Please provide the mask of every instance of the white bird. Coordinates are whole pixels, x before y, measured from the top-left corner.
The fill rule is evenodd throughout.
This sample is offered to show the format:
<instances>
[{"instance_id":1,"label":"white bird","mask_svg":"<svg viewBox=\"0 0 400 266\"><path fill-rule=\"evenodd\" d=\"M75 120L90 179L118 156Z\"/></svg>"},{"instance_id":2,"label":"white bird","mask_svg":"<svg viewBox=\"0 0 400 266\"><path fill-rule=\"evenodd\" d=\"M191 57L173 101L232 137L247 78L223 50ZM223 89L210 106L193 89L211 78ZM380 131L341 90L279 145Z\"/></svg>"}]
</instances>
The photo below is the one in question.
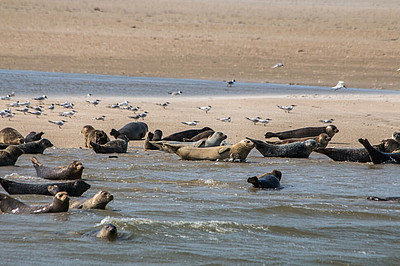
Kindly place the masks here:
<instances>
[{"instance_id":1,"label":"white bird","mask_svg":"<svg viewBox=\"0 0 400 266\"><path fill-rule=\"evenodd\" d=\"M89 93L85 96L87 97L91 97L92 95L93 94Z\"/></svg>"},{"instance_id":2,"label":"white bird","mask_svg":"<svg viewBox=\"0 0 400 266\"><path fill-rule=\"evenodd\" d=\"M94 120L100 120L104 121L106 116L103 115L99 117L95 117Z\"/></svg>"},{"instance_id":3,"label":"white bird","mask_svg":"<svg viewBox=\"0 0 400 266\"><path fill-rule=\"evenodd\" d=\"M30 111L29 109L28 113L32 114L37 116L37 117L43 113L40 111Z\"/></svg>"},{"instance_id":4,"label":"white bird","mask_svg":"<svg viewBox=\"0 0 400 266\"><path fill-rule=\"evenodd\" d=\"M172 96L177 96L182 94L183 92L180 90L179 90L175 92L168 92L168 94L170 94Z\"/></svg>"},{"instance_id":5,"label":"white bird","mask_svg":"<svg viewBox=\"0 0 400 266\"><path fill-rule=\"evenodd\" d=\"M86 103L87 102L94 105L95 106L99 104L101 100L98 99L93 101L88 101L87 99Z\"/></svg>"},{"instance_id":6,"label":"white bird","mask_svg":"<svg viewBox=\"0 0 400 266\"><path fill-rule=\"evenodd\" d=\"M140 118L141 117L139 113L138 115L132 116L128 116L128 117L136 120Z\"/></svg>"},{"instance_id":7,"label":"white bird","mask_svg":"<svg viewBox=\"0 0 400 266\"><path fill-rule=\"evenodd\" d=\"M136 111L140 110L140 107L136 106L138 107L133 107L129 108L129 110L134 112L135 114L136 112Z\"/></svg>"},{"instance_id":8,"label":"white bird","mask_svg":"<svg viewBox=\"0 0 400 266\"><path fill-rule=\"evenodd\" d=\"M73 104L69 102L63 102L65 103L58 104L56 104L65 108L70 108L70 109L74 107L74 104Z\"/></svg>"},{"instance_id":9,"label":"white bird","mask_svg":"<svg viewBox=\"0 0 400 266\"><path fill-rule=\"evenodd\" d=\"M1 100L10 100L11 99L11 95L5 95L7 96L3 96L2 95Z\"/></svg>"},{"instance_id":10,"label":"white bird","mask_svg":"<svg viewBox=\"0 0 400 266\"><path fill-rule=\"evenodd\" d=\"M223 122L231 122L231 117L226 117L228 118L220 118L216 119L219 120Z\"/></svg>"},{"instance_id":11,"label":"white bird","mask_svg":"<svg viewBox=\"0 0 400 266\"><path fill-rule=\"evenodd\" d=\"M9 118L10 121L13 116L14 118L15 113L8 112L6 113L1 115L3 119L4 118Z\"/></svg>"},{"instance_id":12,"label":"white bird","mask_svg":"<svg viewBox=\"0 0 400 266\"><path fill-rule=\"evenodd\" d=\"M25 113L29 111L29 109L26 105L24 108L17 109L17 111L24 112Z\"/></svg>"},{"instance_id":13,"label":"white bird","mask_svg":"<svg viewBox=\"0 0 400 266\"><path fill-rule=\"evenodd\" d=\"M227 83L227 87L232 87L236 81L235 80L231 80L226 82Z\"/></svg>"},{"instance_id":14,"label":"white bird","mask_svg":"<svg viewBox=\"0 0 400 266\"><path fill-rule=\"evenodd\" d=\"M271 120L273 119L267 118L265 119L259 119L259 121L258 122L264 125L265 127L267 123L268 124L270 121Z\"/></svg>"},{"instance_id":15,"label":"white bird","mask_svg":"<svg viewBox=\"0 0 400 266\"><path fill-rule=\"evenodd\" d=\"M399 68L395 71L400 71L400 68Z\"/></svg>"},{"instance_id":16,"label":"white bird","mask_svg":"<svg viewBox=\"0 0 400 266\"><path fill-rule=\"evenodd\" d=\"M198 109L205 111L207 114L209 110L211 110L212 107L209 105L202 107L198 107Z\"/></svg>"},{"instance_id":17,"label":"white bird","mask_svg":"<svg viewBox=\"0 0 400 266\"><path fill-rule=\"evenodd\" d=\"M42 111L42 106L38 106L32 107L32 106L29 108L36 110L37 111L41 111L42 113L43 109Z\"/></svg>"},{"instance_id":18,"label":"white bird","mask_svg":"<svg viewBox=\"0 0 400 266\"><path fill-rule=\"evenodd\" d=\"M20 106L29 106L30 105L30 101L26 101L24 102L20 102L20 104L19 102Z\"/></svg>"},{"instance_id":19,"label":"white bird","mask_svg":"<svg viewBox=\"0 0 400 266\"><path fill-rule=\"evenodd\" d=\"M277 105L277 107L283 110L286 110L284 111L288 113L293 110L296 105L284 106Z\"/></svg>"},{"instance_id":20,"label":"white bird","mask_svg":"<svg viewBox=\"0 0 400 266\"><path fill-rule=\"evenodd\" d=\"M119 104L118 103L116 104L110 105L109 108L120 108Z\"/></svg>"},{"instance_id":21,"label":"white bird","mask_svg":"<svg viewBox=\"0 0 400 266\"><path fill-rule=\"evenodd\" d=\"M0 116L4 117L5 116L11 113L11 109L9 107L8 109L0 110Z\"/></svg>"},{"instance_id":22,"label":"white bird","mask_svg":"<svg viewBox=\"0 0 400 266\"><path fill-rule=\"evenodd\" d=\"M144 113L139 114L139 118L140 116L144 121L145 116L146 117L148 113L147 111L142 112Z\"/></svg>"},{"instance_id":23,"label":"white bird","mask_svg":"<svg viewBox=\"0 0 400 266\"><path fill-rule=\"evenodd\" d=\"M120 106L128 106L129 105L129 101L125 101L117 104Z\"/></svg>"},{"instance_id":24,"label":"white bird","mask_svg":"<svg viewBox=\"0 0 400 266\"><path fill-rule=\"evenodd\" d=\"M170 104L167 100L167 102L161 103L157 103L157 105L159 105L163 107L164 109Z\"/></svg>"},{"instance_id":25,"label":"white bird","mask_svg":"<svg viewBox=\"0 0 400 266\"><path fill-rule=\"evenodd\" d=\"M58 121L54 121L48 120L49 122L55 124L59 126L60 129L62 125L63 126L65 122L69 122L64 120Z\"/></svg>"},{"instance_id":26,"label":"white bird","mask_svg":"<svg viewBox=\"0 0 400 266\"><path fill-rule=\"evenodd\" d=\"M42 95L42 96L35 97L32 99L37 100L42 100L47 99L47 96L46 95Z\"/></svg>"},{"instance_id":27,"label":"white bird","mask_svg":"<svg viewBox=\"0 0 400 266\"><path fill-rule=\"evenodd\" d=\"M186 125L192 126L196 126L198 122L199 124L199 121L198 121L194 120L196 121L184 122L180 122Z\"/></svg>"},{"instance_id":28,"label":"white bird","mask_svg":"<svg viewBox=\"0 0 400 266\"><path fill-rule=\"evenodd\" d=\"M346 88L344 81L338 81L337 85L331 88L335 89L335 91L343 88Z\"/></svg>"},{"instance_id":29,"label":"white bird","mask_svg":"<svg viewBox=\"0 0 400 266\"><path fill-rule=\"evenodd\" d=\"M19 107L20 105L19 101L15 102L12 103L8 105L11 107Z\"/></svg>"},{"instance_id":30,"label":"white bird","mask_svg":"<svg viewBox=\"0 0 400 266\"><path fill-rule=\"evenodd\" d=\"M278 63L273 66L270 68L279 68L284 66L284 64L282 63Z\"/></svg>"},{"instance_id":31,"label":"white bird","mask_svg":"<svg viewBox=\"0 0 400 266\"><path fill-rule=\"evenodd\" d=\"M72 110L68 112L64 112L59 115L62 116L71 118L76 112L75 110Z\"/></svg>"},{"instance_id":32,"label":"white bird","mask_svg":"<svg viewBox=\"0 0 400 266\"><path fill-rule=\"evenodd\" d=\"M255 124L262 118L258 116L254 118L244 117L247 119L251 121Z\"/></svg>"},{"instance_id":33,"label":"white bird","mask_svg":"<svg viewBox=\"0 0 400 266\"><path fill-rule=\"evenodd\" d=\"M319 120L320 122L327 123L332 123L334 121L333 117L332 119L324 120Z\"/></svg>"},{"instance_id":34,"label":"white bird","mask_svg":"<svg viewBox=\"0 0 400 266\"><path fill-rule=\"evenodd\" d=\"M55 105L53 104L51 104L48 108L48 109L53 110L55 109Z\"/></svg>"}]
</instances>

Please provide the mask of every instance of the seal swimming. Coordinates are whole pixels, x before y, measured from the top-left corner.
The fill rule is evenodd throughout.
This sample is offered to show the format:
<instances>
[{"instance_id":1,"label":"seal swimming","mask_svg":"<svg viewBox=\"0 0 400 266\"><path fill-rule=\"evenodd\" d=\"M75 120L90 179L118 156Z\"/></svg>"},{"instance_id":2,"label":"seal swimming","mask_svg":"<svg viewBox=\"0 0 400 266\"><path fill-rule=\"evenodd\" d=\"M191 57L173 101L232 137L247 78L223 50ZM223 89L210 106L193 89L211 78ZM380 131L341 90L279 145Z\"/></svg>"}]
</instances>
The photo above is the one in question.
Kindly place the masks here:
<instances>
[{"instance_id":1,"label":"seal swimming","mask_svg":"<svg viewBox=\"0 0 400 266\"><path fill-rule=\"evenodd\" d=\"M99 230L95 230L84 234L83 236L91 236L99 238L103 240L111 241L115 241L116 240L118 235L116 226L112 224L106 224Z\"/></svg>"},{"instance_id":2,"label":"seal swimming","mask_svg":"<svg viewBox=\"0 0 400 266\"><path fill-rule=\"evenodd\" d=\"M24 143L24 139L25 139L16 129L9 127L7 127L0 130L0 143L3 144L7 144L16 145Z\"/></svg>"},{"instance_id":3,"label":"seal swimming","mask_svg":"<svg viewBox=\"0 0 400 266\"><path fill-rule=\"evenodd\" d=\"M38 161L36 157L31 157L31 160L36 171L38 177L39 177L52 180L68 180L81 179L82 173L84 168L81 162L77 161L73 161L70 165L66 166L50 167L45 166Z\"/></svg>"},{"instance_id":4,"label":"seal swimming","mask_svg":"<svg viewBox=\"0 0 400 266\"><path fill-rule=\"evenodd\" d=\"M86 125L82 128L81 133L84 135L85 147L90 148L91 148L90 143L91 142L102 145L110 141L109 137L107 135L105 131L95 129L93 126L89 125Z\"/></svg>"},{"instance_id":5,"label":"seal swimming","mask_svg":"<svg viewBox=\"0 0 400 266\"><path fill-rule=\"evenodd\" d=\"M277 137L281 140L293 138L315 137L322 133L324 133L328 134L328 136L332 138L335 134L339 132L339 131L335 125L327 125L329 126L319 127L309 127L301 128L293 130L286 131L274 133L272 132L268 132L265 134L265 138L268 138Z\"/></svg>"},{"instance_id":6,"label":"seal swimming","mask_svg":"<svg viewBox=\"0 0 400 266\"><path fill-rule=\"evenodd\" d=\"M201 129L193 129L177 132L163 138L162 140L171 141L178 141L183 142L183 139L190 139L202 132L209 130L213 130L212 129L208 127L204 127Z\"/></svg>"},{"instance_id":7,"label":"seal swimming","mask_svg":"<svg viewBox=\"0 0 400 266\"><path fill-rule=\"evenodd\" d=\"M144 138L148 130L148 127L146 123L142 122L132 122L125 125L121 128L117 130L113 128L110 133L116 140L120 134L122 134L125 135L130 139L128 140L140 140Z\"/></svg>"},{"instance_id":8,"label":"seal swimming","mask_svg":"<svg viewBox=\"0 0 400 266\"><path fill-rule=\"evenodd\" d=\"M369 196L368 195L367 200L376 201L387 201L400 202L400 197L388 197L382 198L373 196Z\"/></svg>"},{"instance_id":9,"label":"seal swimming","mask_svg":"<svg viewBox=\"0 0 400 266\"><path fill-rule=\"evenodd\" d=\"M247 179L247 182L252 184L254 188L263 188L276 189L281 188L281 184L280 183L282 175L281 171L277 170L274 170L268 173L265 173L259 176L254 176Z\"/></svg>"},{"instance_id":10,"label":"seal swimming","mask_svg":"<svg viewBox=\"0 0 400 266\"><path fill-rule=\"evenodd\" d=\"M1 150L0 151L0 166L6 166L15 165L15 164L17 160L23 153L23 151L19 148L17 146L11 145L6 148L7 149Z\"/></svg>"}]
</instances>

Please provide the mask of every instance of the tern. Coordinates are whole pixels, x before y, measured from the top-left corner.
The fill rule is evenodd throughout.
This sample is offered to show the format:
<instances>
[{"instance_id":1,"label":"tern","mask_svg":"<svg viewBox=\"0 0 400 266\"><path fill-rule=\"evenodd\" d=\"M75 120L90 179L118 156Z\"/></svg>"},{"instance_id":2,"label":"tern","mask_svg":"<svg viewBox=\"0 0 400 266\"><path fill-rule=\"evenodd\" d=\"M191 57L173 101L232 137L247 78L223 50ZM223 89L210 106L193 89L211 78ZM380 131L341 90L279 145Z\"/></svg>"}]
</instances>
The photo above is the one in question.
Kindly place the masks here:
<instances>
[{"instance_id":1,"label":"tern","mask_svg":"<svg viewBox=\"0 0 400 266\"><path fill-rule=\"evenodd\" d=\"M209 105L202 107L198 107L198 109L205 111L207 114L209 110L211 110L212 107Z\"/></svg>"},{"instance_id":2,"label":"tern","mask_svg":"<svg viewBox=\"0 0 400 266\"><path fill-rule=\"evenodd\" d=\"M86 102L87 102L94 105L95 106L99 104L101 100L97 99L98 100L91 101L87 100Z\"/></svg>"},{"instance_id":3,"label":"tern","mask_svg":"<svg viewBox=\"0 0 400 266\"><path fill-rule=\"evenodd\" d=\"M284 111L288 113L293 110L293 108L297 105L283 106L277 105L277 107L283 110L286 110Z\"/></svg>"},{"instance_id":4,"label":"tern","mask_svg":"<svg viewBox=\"0 0 400 266\"><path fill-rule=\"evenodd\" d=\"M55 106L56 105L52 104L48 107L48 109L53 110L54 110Z\"/></svg>"},{"instance_id":5,"label":"tern","mask_svg":"<svg viewBox=\"0 0 400 266\"><path fill-rule=\"evenodd\" d=\"M7 112L6 113L1 115L3 119L5 116L5 118L9 118L9 122L13 116L14 118L15 113Z\"/></svg>"},{"instance_id":6,"label":"tern","mask_svg":"<svg viewBox=\"0 0 400 266\"><path fill-rule=\"evenodd\" d=\"M120 106L128 106L129 105L129 101L125 101L117 104Z\"/></svg>"},{"instance_id":7,"label":"tern","mask_svg":"<svg viewBox=\"0 0 400 266\"><path fill-rule=\"evenodd\" d=\"M47 96L46 95L42 95L42 96L32 98L35 100L42 100L47 99Z\"/></svg>"},{"instance_id":8,"label":"tern","mask_svg":"<svg viewBox=\"0 0 400 266\"><path fill-rule=\"evenodd\" d=\"M12 103L8 105L11 107L20 107L20 105L19 101L15 102Z\"/></svg>"},{"instance_id":9,"label":"tern","mask_svg":"<svg viewBox=\"0 0 400 266\"><path fill-rule=\"evenodd\" d=\"M28 113L32 114L37 116L37 117L43 113L40 111L30 111L29 109Z\"/></svg>"},{"instance_id":10,"label":"tern","mask_svg":"<svg viewBox=\"0 0 400 266\"><path fill-rule=\"evenodd\" d=\"M95 117L94 120L99 120L104 121L106 116L103 115L99 117Z\"/></svg>"},{"instance_id":11,"label":"tern","mask_svg":"<svg viewBox=\"0 0 400 266\"><path fill-rule=\"evenodd\" d=\"M226 117L228 118L220 118L216 119L219 120L223 122L231 122L231 117Z\"/></svg>"},{"instance_id":12,"label":"tern","mask_svg":"<svg viewBox=\"0 0 400 266\"><path fill-rule=\"evenodd\" d=\"M259 121L258 122L264 125L265 127L267 123L268 124L270 121L271 120L273 119L267 118L265 119L259 119Z\"/></svg>"},{"instance_id":13,"label":"tern","mask_svg":"<svg viewBox=\"0 0 400 266\"><path fill-rule=\"evenodd\" d=\"M255 124L262 118L258 116L254 118L244 117L247 119L251 121Z\"/></svg>"},{"instance_id":14,"label":"tern","mask_svg":"<svg viewBox=\"0 0 400 266\"><path fill-rule=\"evenodd\" d=\"M30 101L26 101L24 102L20 102L20 104L19 102L20 106L29 106L30 105Z\"/></svg>"},{"instance_id":15,"label":"tern","mask_svg":"<svg viewBox=\"0 0 400 266\"><path fill-rule=\"evenodd\" d=\"M179 90L175 92L168 92L168 94L170 94L172 96L177 96L182 94L183 92L180 90Z\"/></svg>"},{"instance_id":16,"label":"tern","mask_svg":"<svg viewBox=\"0 0 400 266\"><path fill-rule=\"evenodd\" d=\"M48 120L49 122L55 124L59 126L60 129L62 125L63 126L65 122L68 122L64 120L58 121L54 121Z\"/></svg>"},{"instance_id":17,"label":"tern","mask_svg":"<svg viewBox=\"0 0 400 266\"><path fill-rule=\"evenodd\" d=\"M59 115L62 116L71 118L76 112L75 110L72 110L68 112L64 112Z\"/></svg>"},{"instance_id":18,"label":"tern","mask_svg":"<svg viewBox=\"0 0 400 266\"><path fill-rule=\"evenodd\" d=\"M157 105L159 105L163 107L164 109L171 103L167 102L163 102L165 103L157 103Z\"/></svg>"},{"instance_id":19,"label":"tern","mask_svg":"<svg viewBox=\"0 0 400 266\"><path fill-rule=\"evenodd\" d=\"M29 111L29 109L26 105L24 108L17 109L17 111L24 112L25 113Z\"/></svg>"},{"instance_id":20,"label":"tern","mask_svg":"<svg viewBox=\"0 0 400 266\"><path fill-rule=\"evenodd\" d=\"M325 120L319 120L319 122L327 123L331 123L335 120L332 118L331 119Z\"/></svg>"},{"instance_id":21,"label":"tern","mask_svg":"<svg viewBox=\"0 0 400 266\"><path fill-rule=\"evenodd\" d=\"M199 124L199 121L198 121L192 121L188 122L180 122L186 125L192 126L196 126L198 122Z\"/></svg>"},{"instance_id":22,"label":"tern","mask_svg":"<svg viewBox=\"0 0 400 266\"><path fill-rule=\"evenodd\" d=\"M139 118L140 116L144 121L145 116L146 117L148 113L147 111L142 112L144 113L139 114Z\"/></svg>"},{"instance_id":23,"label":"tern","mask_svg":"<svg viewBox=\"0 0 400 266\"><path fill-rule=\"evenodd\" d=\"M1 100L10 100L11 99L11 95L5 95L7 96L3 96L2 95Z\"/></svg>"},{"instance_id":24,"label":"tern","mask_svg":"<svg viewBox=\"0 0 400 266\"><path fill-rule=\"evenodd\" d=\"M331 88L335 89L335 91L343 88L346 88L344 81L338 81L337 85Z\"/></svg>"},{"instance_id":25,"label":"tern","mask_svg":"<svg viewBox=\"0 0 400 266\"><path fill-rule=\"evenodd\" d=\"M270 68L279 68L284 66L284 64L282 63L278 63L273 66Z\"/></svg>"}]
</instances>

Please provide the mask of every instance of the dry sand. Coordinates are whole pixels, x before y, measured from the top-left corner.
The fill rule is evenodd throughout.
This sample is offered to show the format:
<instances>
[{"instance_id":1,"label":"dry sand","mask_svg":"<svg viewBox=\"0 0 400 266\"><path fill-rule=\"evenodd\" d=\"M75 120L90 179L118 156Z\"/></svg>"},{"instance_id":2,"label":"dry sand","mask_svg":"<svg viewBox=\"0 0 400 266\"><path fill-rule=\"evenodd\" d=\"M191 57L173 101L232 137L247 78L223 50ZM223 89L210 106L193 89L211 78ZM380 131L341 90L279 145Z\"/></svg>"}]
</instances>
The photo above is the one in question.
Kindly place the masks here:
<instances>
[{"instance_id":1,"label":"dry sand","mask_svg":"<svg viewBox=\"0 0 400 266\"><path fill-rule=\"evenodd\" d=\"M400 73L395 70L399 68L400 5L397 0L375 1L370 0L336 1L311 0L221 1L206 0L198 1L170 0L121 1L2 0L0 4L0 68L60 72L113 74L135 76L168 77L219 80L235 79L239 81L332 86L343 79L349 87L399 89ZM286 130L300 127L322 125L318 120L334 118L340 132L329 145L359 147L358 137L368 137L374 144L399 130L399 96L375 96L343 95L339 93L329 96L307 95L302 96L232 98L226 101L219 98L174 98L170 107L164 109L154 103L171 99L130 99L133 105L139 105L150 114L145 120L150 130L161 129L167 134L187 129L180 121L201 120L200 126L208 126L227 134L231 144L247 136L262 140L266 131ZM98 107L87 104L83 98L69 98L79 112L61 130L47 120L60 120L58 113L64 110L47 111L40 117L18 114L10 121L1 118L1 127L12 126L25 135L31 130L42 131L58 147L83 147L83 136L78 134L86 123L109 132L111 128L119 128L129 121L130 112L105 108L109 104L124 100L116 98L103 99ZM268 126L254 125L243 117L259 116L273 119ZM293 104L298 105L292 113L288 114L277 108L276 104L286 105ZM213 108L207 115L195 107L211 104ZM223 123L216 118L232 116L232 123ZM107 115L106 122L92 120L100 114ZM275 69L270 67L281 61L286 67ZM0 109L6 108L7 101L0 101ZM60 102L67 99L52 99L45 102ZM132 142L133 146L141 146L142 142ZM7 88L0 88L3 94L8 93Z\"/></svg>"}]
</instances>

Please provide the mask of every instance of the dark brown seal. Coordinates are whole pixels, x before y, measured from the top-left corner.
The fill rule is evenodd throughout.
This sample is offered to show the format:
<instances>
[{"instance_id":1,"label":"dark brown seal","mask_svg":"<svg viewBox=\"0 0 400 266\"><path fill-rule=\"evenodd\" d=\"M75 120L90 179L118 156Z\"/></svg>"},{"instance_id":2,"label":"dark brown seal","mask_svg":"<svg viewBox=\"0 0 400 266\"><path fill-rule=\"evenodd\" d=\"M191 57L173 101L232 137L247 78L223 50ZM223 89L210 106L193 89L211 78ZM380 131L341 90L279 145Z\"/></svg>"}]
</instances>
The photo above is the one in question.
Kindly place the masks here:
<instances>
[{"instance_id":1,"label":"dark brown seal","mask_svg":"<svg viewBox=\"0 0 400 266\"><path fill-rule=\"evenodd\" d=\"M6 166L15 165L15 164L17 160L23 153L23 151L19 148L17 146L11 145L6 148L7 149L1 150L0 151L0 166Z\"/></svg>"},{"instance_id":2,"label":"dark brown seal","mask_svg":"<svg viewBox=\"0 0 400 266\"><path fill-rule=\"evenodd\" d=\"M144 150L162 150L162 143L156 143L158 142L154 140L154 133L150 132L148 132L147 136L144 142Z\"/></svg>"},{"instance_id":3,"label":"dark brown seal","mask_svg":"<svg viewBox=\"0 0 400 266\"><path fill-rule=\"evenodd\" d=\"M91 187L89 184L82 180L77 180L60 183L35 184L27 183L22 183L4 179L0 178L0 183L4 190L11 195L16 194L30 194L47 195L49 196L57 194L48 192L48 186L55 186L59 187L59 191L63 191L67 192L69 196L75 196L79 197L80 196Z\"/></svg>"},{"instance_id":4,"label":"dark brown seal","mask_svg":"<svg viewBox=\"0 0 400 266\"><path fill-rule=\"evenodd\" d=\"M184 138L189 139L193 138L195 136L200 133L208 130L212 130L212 129L208 127L205 127L201 129L192 129L179 132L175 133L163 138L162 140L173 141L180 141L182 142Z\"/></svg>"},{"instance_id":5,"label":"dark brown seal","mask_svg":"<svg viewBox=\"0 0 400 266\"><path fill-rule=\"evenodd\" d=\"M374 164L389 163L393 163L400 164L400 152L391 153L387 153L380 151L374 147L369 143L368 139L364 139L360 138L359 141L364 147L367 151L369 155L371 160Z\"/></svg>"},{"instance_id":6,"label":"dark brown seal","mask_svg":"<svg viewBox=\"0 0 400 266\"><path fill-rule=\"evenodd\" d=\"M278 170L274 170L269 173L265 173L259 176L254 176L247 179L247 182L253 184L254 189L255 188L267 188L274 189L281 188L281 184L280 183L282 175L281 171Z\"/></svg>"},{"instance_id":7,"label":"dark brown seal","mask_svg":"<svg viewBox=\"0 0 400 266\"><path fill-rule=\"evenodd\" d=\"M365 148L319 148L314 150L315 152L323 154L335 161L360 162L361 163L371 162L369 155Z\"/></svg>"},{"instance_id":8,"label":"dark brown seal","mask_svg":"<svg viewBox=\"0 0 400 266\"><path fill-rule=\"evenodd\" d=\"M43 154L44 150L50 147L53 147L53 145L50 140L46 139L39 139L41 140L26 143L18 145L16 146L19 148L25 153L23 154Z\"/></svg>"},{"instance_id":9,"label":"dark brown seal","mask_svg":"<svg viewBox=\"0 0 400 266\"><path fill-rule=\"evenodd\" d=\"M82 173L84 168L81 162L77 161L73 161L70 165L66 166L51 167L47 167L40 163L38 161L36 157L31 157L31 160L36 171L38 177L39 177L52 180L68 180L81 179Z\"/></svg>"},{"instance_id":10,"label":"dark brown seal","mask_svg":"<svg viewBox=\"0 0 400 266\"><path fill-rule=\"evenodd\" d=\"M328 134L328 136L332 138L335 134L339 132L339 131L336 126L332 125L328 125L330 126L322 127L309 127L301 128L293 130L274 133L272 132L268 132L265 134L265 138L268 138L277 137L282 140L284 139L295 138L315 137L322 133L324 133Z\"/></svg>"},{"instance_id":11,"label":"dark brown seal","mask_svg":"<svg viewBox=\"0 0 400 266\"><path fill-rule=\"evenodd\" d=\"M17 214L24 213L36 214L43 213L50 213L67 212L69 208L69 198L67 192L58 192L54 197L53 202L40 206L30 206L21 202L21 201L15 199L7 195L0 193L0 209L2 212L9 213Z\"/></svg>"},{"instance_id":12,"label":"dark brown seal","mask_svg":"<svg viewBox=\"0 0 400 266\"><path fill-rule=\"evenodd\" d=\"M126 135L120 134L117 139L109 141L103 145L98 144L91 142L90 141L90 145L96 153L108 154L109 153L126 153L128 147L129 139Z\"/></svg>"},{"instance_id":13,"label":"dark brown seal","mask_svg":"<svg viewBox=\"0 0 400 266\"><path fill-rule=\"evenodd\" d=\"M0 143L5 144L7 144L16 145L24 143L24 138L16 129L9 127L7 127L0 130Z\"/></svg>"},{"instance_id":14,"label":"dark brown seal","mask_svg":"<svg viewBox=\"0 0 400 266\"><path fill-rule=\"evenodd\" d=\"M213 135L214 134L214 130L207 130L205 131L200 133L189 139L185 138L182 140L185 142L195 142L201 140L206 139Z\"/></svg>"},{"instance_id":15,"label":"dark brown seal","mask_svg":"<svg viewBox=\"0 0 400 266\"><path fill-rule=\"evenodd\" d=\"M118 136L122 134L127 136L130 140L139 140L143 139L146 135L148 128L147 124L143 122L132 122L125 125L121 128L119 130L113 129L111 130L110 135L112 135L117 140Z\"/></svg>"},{"instance_id":16,"label":"dark brown seal","mask_svg":"<svg viewBox=\"0 0 400 266\"><path fill-rule=\"evenodd\" d=\"M45 133L43 132L38 132L32 131L25 137L24 142L27 143L40 140L42 136Z\"/></svg>"},{"instance_id":17,"label":"dark brown seal","mask_svg":"<svg viewBox=\"0 0 400 266\"><path fill-rule=\"evenodd\" d=\"M91 148L90 143L91 142L102 145L106 143L110 140L105 131L95 129L90 125L86 125L82 128L81 133L84 135L85 147Z\"/></svg>"}]
</instances>

